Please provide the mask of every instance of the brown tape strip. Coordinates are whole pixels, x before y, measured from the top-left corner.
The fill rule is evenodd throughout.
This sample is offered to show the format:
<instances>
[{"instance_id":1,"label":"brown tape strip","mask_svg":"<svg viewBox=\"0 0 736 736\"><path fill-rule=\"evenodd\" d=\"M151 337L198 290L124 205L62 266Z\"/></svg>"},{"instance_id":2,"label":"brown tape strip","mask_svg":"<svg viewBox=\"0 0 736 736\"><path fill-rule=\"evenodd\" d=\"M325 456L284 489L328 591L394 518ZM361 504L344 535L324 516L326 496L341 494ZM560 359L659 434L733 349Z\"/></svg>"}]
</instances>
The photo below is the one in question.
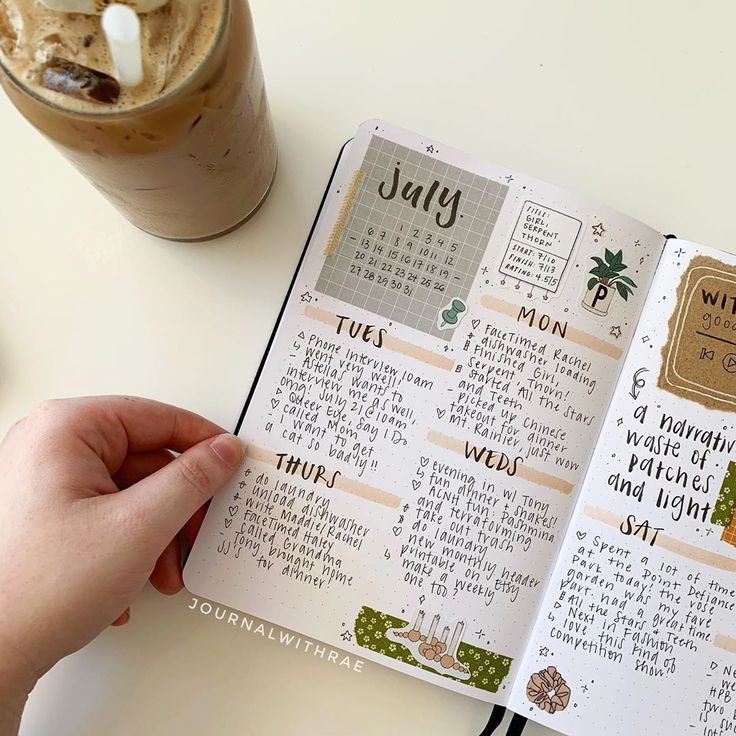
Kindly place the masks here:
<instances>
[{"instance_id":1,"label":"brown tape strip","mask_svg":"<svg viewBox=\"0 0 736 736\"><path fill-rule=\"evenodd\" d=\"M624 350L609 342L583 331L568 325L564 339L569 340L599 353L618 360L622 357ZM489 295L482 295L481 300L482 306L501 314L509 316L516 320L522 307L513 303L505 301Z\"/></svg>"},{"instance_id":2,"label":"brown tape strip","mask_svg":"<svg viewBox=\"0 0 736 736\"><path fill-rule=\"evenodd\" d=\"M335 480L333 488L381 505L397 509L401 501L400 497L350 478L340 475ZM248 445L246 451L247 458L276 466L278 462L277 454L272 451L252 445Z\"/></svg>"},{"instance_id":3,"label":"brown tape strip","mask_svg":"<svg viewBox=\"0 0 736 736\"><path fill-rule=\"evenodd\" d=\"M656 539L655 545L680 556L711 567L729 572L736 572L736 560L679 540L659 532ZM619 528L626 518L596 506L588 505L584 507L584 515L589 518L600 522L612 527ZM638 536L639 541L644 541ZM649 544L648 540L644 543Z\"/></svg>"},{"instance_id":4,"label":"brown tape strip","mask_svg":"<svg viewBox=\"0 0 736 736\"><path fill-rule=\"evenodd\" d=\"M721 539L725 542L733 546L736 546L736 512L733 517L729 526L725 528L722 534Z\"/></svg>"},{"instance_id":5,"label":"brown tape strip","mask_svg":"<svg viewBox=\"0 0 736 736\"><path fill-rule=\"evenodd\" d=\"M558 477L535 469L521 462L517 467L516 475L537 485L556 490L568 496L574 489L574 485L565 480ZM437 431L431 430L427 434L428 441L435 445L465 456L465 441L454 438Z\"/></svg>"},{"instance_id":6,"label":"brown tape strip","mask_svg":"<svg viewBox=\"0 0 736 736\"><path fill-rule=\"evenodd\" d=\"M346 225L349 214L354 202L363 179L363 171L359 169L354 172L346 188L342 204L337 217L327 241L324 254L327 258L333 256L338 245L343 231Z\"/></svg>"},{"instance_id":7,"label":"brown tape strip","mask_svg":"<svg viewBox=\"0 0 736 736\"><path fill-rule=\"evenodd\" d=\"M383 340L383 347L395 352L415 359L442 370L451 371L455 363L449 358L390 335L384 335ZM305 316L336 328L339 323L339 318L334 314L322 309L310 305L305 308Z\"/></svg>"}]
</instances>

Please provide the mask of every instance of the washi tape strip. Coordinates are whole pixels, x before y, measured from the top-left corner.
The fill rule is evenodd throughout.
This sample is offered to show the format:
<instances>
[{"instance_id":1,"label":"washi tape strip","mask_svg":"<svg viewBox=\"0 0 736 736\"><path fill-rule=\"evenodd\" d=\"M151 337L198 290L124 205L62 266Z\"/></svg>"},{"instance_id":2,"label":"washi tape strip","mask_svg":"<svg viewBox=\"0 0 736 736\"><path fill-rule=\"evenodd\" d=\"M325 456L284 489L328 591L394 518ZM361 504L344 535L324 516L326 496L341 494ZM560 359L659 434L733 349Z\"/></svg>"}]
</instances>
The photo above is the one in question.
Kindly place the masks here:
<instances>
[{"instance_id":1,"label":"washi tape strip","mask_svg":"<svg viewBox=\"0 0 736 736\"><path fill-rule=\"evenodd\" d=\"M731 558L682 541L659 532L654 545L704 565L729 572L736 572L736 559ZM584 509L584 515L589 518L615 528L619 528L626 520L624 516L618 515L605 509L588 504ZM646 544L650 544L649 540L639 540Z\"/></svg>"},{"instance_id":2,"label":"washi tape strip","mask_svg":"<svg viewBox=\"0 0 736 736\"><path fill-rule=\"evenodd\" d=\"M522 463L517 465L515 475L537 485L555 490L567 495L571 494L575 486L567 481L558 477L533 468L526 464ZM465 456L466 452L466 442L437 431L432 430L428 432L427 438L432 444Z\"/></svg>"},{"instance_id":3,"label":"washi tape strip","mask_svg":"<svg viewBox=\"0 0 736 736\"><path fill-rule=\"evenodd\" d=\"M736 514L735 514L729 526L725 528L722 534L721 539L725 542L733 546L736 546Z\"/></svg>"},{"instance_id":4,"label":"washi tape strip","mask_svg":"<svg viewBox=\"0 0 736 736\"><path fill-rule=\"evenodd\" d=\"M391 508L398 508L401 502L401 498L394 494L382 490L343 475L335 477L333 488L381 505ZM248 445L246 451L247 458L268 464L276 467L279 459L276 453L270 450L253 445Z\"/></svg>"},{"instance_id":5,"label":"washi tape strip","mask_svg":"<svg viewBox=\"0 0 736 736\"><path fill-rule=\"evenodd\" d=\"M454 361L446 356L438 354L409 342L386 334L383 338L383 348L415 359L442 370L451 371L454 367ZM338 316L325 310L310 305L305 308L305 316L333 327L337 327L339 320Z\"/></svg>"},{"instance_id":6,"label":"washi tape strip","mask_svg":"<svg viewBox=\"0 0 736 736\"><path fill-rule=\"evenodd\" d=\"M569 340L606 356L617 360L621 358L624 351L619 347L607 341L571 326L567 326L563 339ZM481 296L481 305L497 313L509 316L516 320L519 316L521 309L520 305L505 301L489 295Z\"/></svg>"},{"instance_id":7,"label":"washi tape strip","mask_svg":"<svg viewBox=\"0 0 736 736\"><path fill-rule=\"evenodd\" d=\"M722 634L716 634L713 643L715 647L732 653L736 654L736 639Z\"/></svg>"},{"instance_id":8,"label":"washi tape strip","mask_svg":"<svg viewBox=\"0 0 736 736\"><path fill-rule=\"evenodd\" d=\"M324 252L325 257L330 257L334 255L347 222L348 217L353 205L363 179L364 172L359 169L354 172L346 189L342 204L339 211L338 215L328 239Z\"/></svg>"}]
</instances>

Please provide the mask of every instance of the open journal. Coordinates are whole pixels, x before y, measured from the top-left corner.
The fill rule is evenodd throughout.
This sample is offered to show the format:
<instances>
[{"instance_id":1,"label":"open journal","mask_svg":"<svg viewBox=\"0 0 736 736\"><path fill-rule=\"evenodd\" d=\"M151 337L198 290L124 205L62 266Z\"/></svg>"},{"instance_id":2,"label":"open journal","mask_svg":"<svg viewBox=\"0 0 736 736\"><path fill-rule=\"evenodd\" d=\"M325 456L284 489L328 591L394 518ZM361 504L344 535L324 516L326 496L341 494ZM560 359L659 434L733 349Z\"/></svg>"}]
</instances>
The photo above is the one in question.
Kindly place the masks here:
<instances>
[{"instance_id":1,"label":"open journal","mask_svg":"<svg viewBox=\"0 0 736 736\"><path fill-rule=\"evenodd\" d=\"M442 687L509 708L566 734L689 734L707 736L734 732L736 706L736 257L666 236L595 202L379 121L368 121L343 150L238 428L248 456L234 482L214 499L185 570L186 586L194 592Z\"/></svg>"}]
</instances>

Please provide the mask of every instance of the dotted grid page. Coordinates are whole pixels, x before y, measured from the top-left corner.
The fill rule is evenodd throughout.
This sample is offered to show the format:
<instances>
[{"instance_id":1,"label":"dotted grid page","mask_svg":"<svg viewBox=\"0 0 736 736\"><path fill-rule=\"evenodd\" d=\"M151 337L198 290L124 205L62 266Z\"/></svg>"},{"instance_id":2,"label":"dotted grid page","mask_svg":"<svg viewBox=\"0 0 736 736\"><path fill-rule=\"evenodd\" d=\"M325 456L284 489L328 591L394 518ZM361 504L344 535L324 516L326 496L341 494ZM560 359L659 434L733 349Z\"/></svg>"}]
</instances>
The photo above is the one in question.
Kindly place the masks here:
<instances>
[{"instance_id":1,"label":"dotted grid page","mask_svg":"<svg viewBox=\"0 0 736 736\"><path fill-rule=\"evenodd\" d=\"M515 685L511 706L520 713L571 736L611 736L687 734L713 736L733 733L736 722L736 497L736 366L736 257L698 245L672 239L666 247L621 376Z\"/></svg>"},{"instance_id":2,"label":"dotted grid page","mask_svg":"<svg viewBox=\"0 0 736 736\"><path fill-rule=\"evenodd\" d=\"M656 231L588 200L378 120L363 123L342 157L239 429L248 451L241 472L213 500L184 572L191 593L298 632L310 656L331 657L348 667L366 658L445 688L493 703L507 703L544 586L665 239Z\"/></svg>"},{"instance_id":3,"label":"dotted grid page","mask_svg":"<svg viewBox=\"0 0 736 736\"><path fill-rule=\"evenodd\" d=\"M316 286L317 291L429 334L449 340L451 335L437 326L437 316L442 306L456 297L466 302L508 190L507 186L449 164L381 137L373 136L360 169L363 174L362 183L349 220L334 255L326 259ZM458 193L462 193L462 211L457 211L459 198Z\"/></svg>"}]
</instances>

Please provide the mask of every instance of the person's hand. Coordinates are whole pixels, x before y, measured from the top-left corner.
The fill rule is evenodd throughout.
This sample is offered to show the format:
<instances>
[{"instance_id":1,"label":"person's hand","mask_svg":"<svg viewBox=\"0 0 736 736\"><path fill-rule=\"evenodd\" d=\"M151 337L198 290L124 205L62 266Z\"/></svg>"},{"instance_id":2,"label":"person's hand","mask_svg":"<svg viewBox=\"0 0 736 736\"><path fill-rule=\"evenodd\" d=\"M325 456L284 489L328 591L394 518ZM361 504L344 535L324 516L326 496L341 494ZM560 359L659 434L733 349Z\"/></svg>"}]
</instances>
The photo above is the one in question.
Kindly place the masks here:
<instances>
[{"instance_id":1,"label":"person's hand","mask_svg":"<svg viewBox=\"0 0 736 736\"><path fill-rule=\"evenodd\" d=\"M148 580L162 593L172 594L182 589L181 562L201 523L204 503L233 475L243 459L243 444L218 426L190 412L153 401L129 397L99 397L45 402L12 428L0 446L0 726L16 717L36 679L63 657L85 645L109 625L126 623L131 602Z\"/></svg>"}]
</instances>

